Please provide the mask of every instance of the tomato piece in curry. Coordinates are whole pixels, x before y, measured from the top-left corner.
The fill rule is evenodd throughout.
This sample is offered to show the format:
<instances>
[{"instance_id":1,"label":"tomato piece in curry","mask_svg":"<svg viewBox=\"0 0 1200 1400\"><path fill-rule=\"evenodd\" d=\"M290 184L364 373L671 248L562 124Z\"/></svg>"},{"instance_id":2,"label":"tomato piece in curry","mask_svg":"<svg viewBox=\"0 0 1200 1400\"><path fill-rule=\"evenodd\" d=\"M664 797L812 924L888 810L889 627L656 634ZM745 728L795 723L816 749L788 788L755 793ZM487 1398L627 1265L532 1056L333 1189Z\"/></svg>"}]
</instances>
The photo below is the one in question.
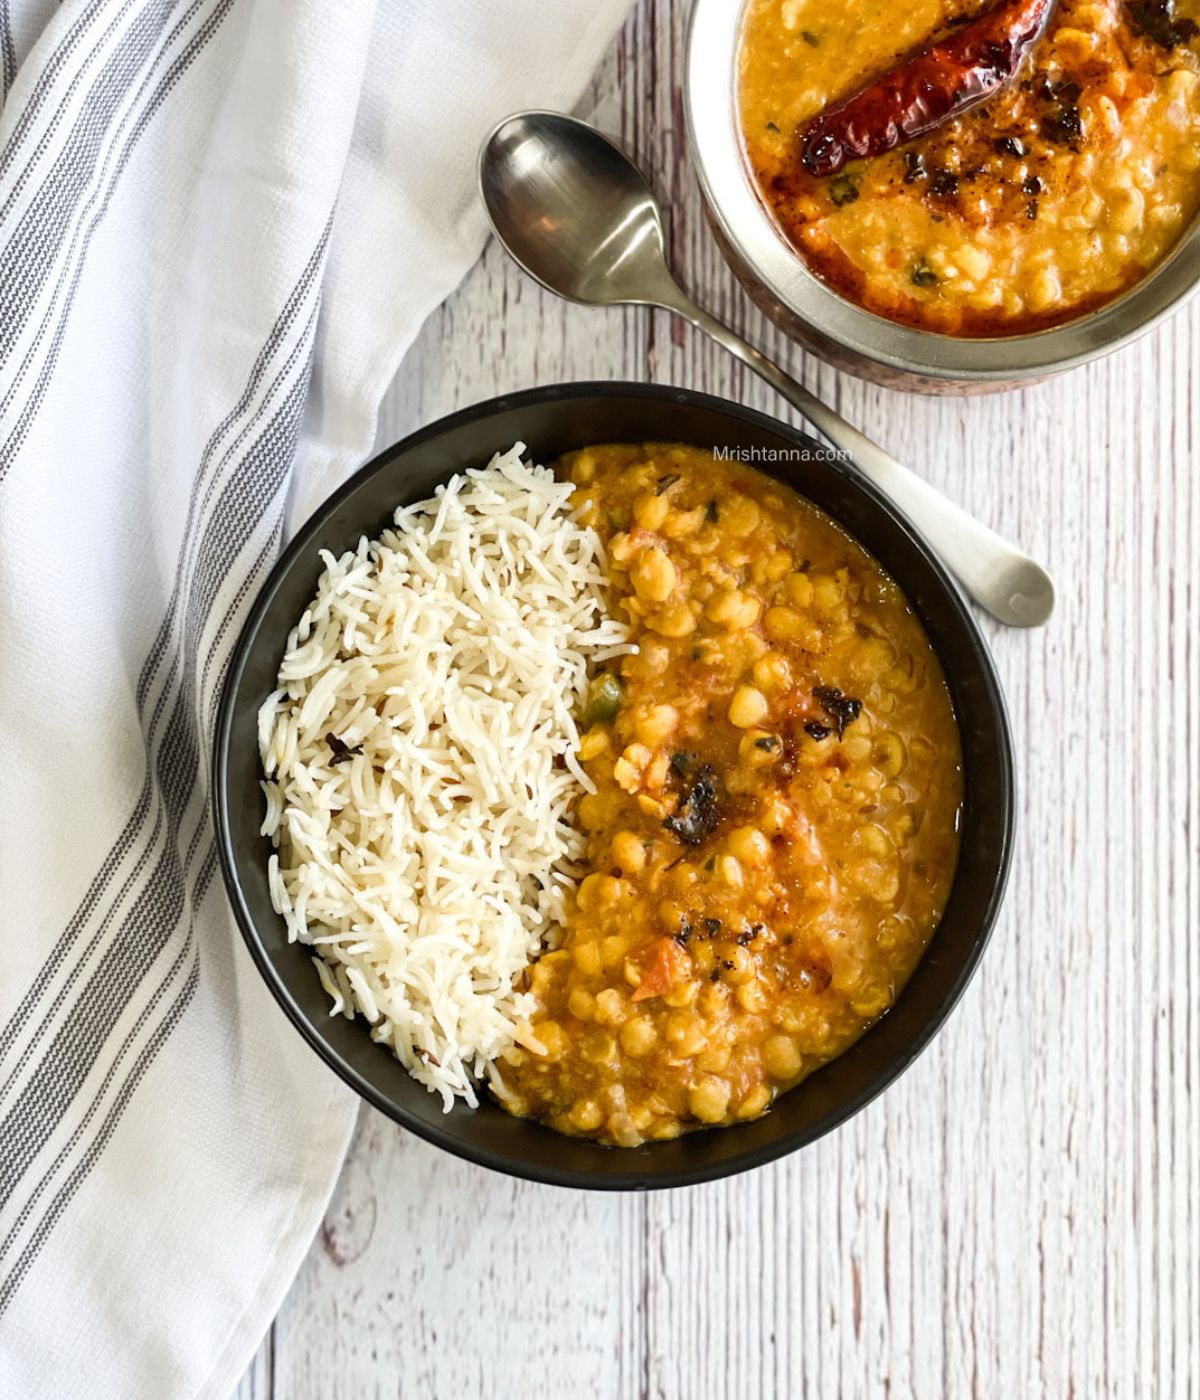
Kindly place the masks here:
<instances>
[{"instance_id":1,"label":"tomato piece in curry","mask_svg":"<svg viewBox=\"0 0 1200 1400\"><path fill-rule=\"evenodd\" d=\"M575 484L577 509L606 542L614 609L629 620L638 649L595 677L578 757L596 789L577 802L589 860L559 947L542 955L528 973L536 1008L525 1041L497 1066L494 1088L505 1108L565 1132L624 1146L674 1137L689 1128L753 1119L781 1093L844 1050L890 1007L921 955L945 906L955 870L962 789L960 740L944 678L923 630L894 583L856 542L808 502L750 467L686 445L605 445L573 453L558 466Z\"/></svg>"}]
</instances>

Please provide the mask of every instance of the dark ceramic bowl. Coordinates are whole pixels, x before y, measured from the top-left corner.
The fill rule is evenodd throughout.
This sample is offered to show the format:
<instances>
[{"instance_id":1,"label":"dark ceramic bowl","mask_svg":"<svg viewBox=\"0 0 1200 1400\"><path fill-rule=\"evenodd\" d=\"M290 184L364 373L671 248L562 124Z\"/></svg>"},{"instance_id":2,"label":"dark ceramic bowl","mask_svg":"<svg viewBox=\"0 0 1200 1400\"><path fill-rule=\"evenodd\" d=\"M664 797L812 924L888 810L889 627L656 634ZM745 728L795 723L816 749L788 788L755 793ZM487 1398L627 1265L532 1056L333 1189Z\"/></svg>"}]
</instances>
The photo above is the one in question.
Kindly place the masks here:
<instances>
[{"instance_id":1,"label":"dark ceramic bowl","mask_svg":"<svg viewBox=\"0 0 1200 1400\"><path fill-rule=\"evenodd\" d=\"M619 383L583 383L526 391L466 409L420 431L376 457L319 508L289 546L256 600L235 648L222 699L215 743L213 789L219 852L228 893L251 954L280 1004L319 1055L369 1102L418 1135L468 1160L518 1176L562 1185L616 1189L678 1186L717 1178L770 1161L819 1138L868 1103L908 1066L945 1021L982 955L1001 901L1010 861L1014 812L1013 755L1002 695L985 643L959 591L906 520L850 468L791 427L726 401L684 390ZM782 1097L765 1117L743 1125L689 1133L671 1142L614 1150L511 1117L492 1104L443 1114L440 1100L415 1083L391 1054L370 1039L365 1022L332 1016L306 947L287 943L285 926L271 907L266 874L270 845L258 832L263 813L256 731L257 708L273 689L287 635L317 587L320 546L339 554L387 525L396 507L428 496L450 475L522 440L538 462L595 442L673 440L714 448L754 449L761 468L809 498L855 535L902 587L942 661L964 741L965 797L959 866L944 917L924 956L892 1009L846 1052Z\"/></svg>"}]
</instances>

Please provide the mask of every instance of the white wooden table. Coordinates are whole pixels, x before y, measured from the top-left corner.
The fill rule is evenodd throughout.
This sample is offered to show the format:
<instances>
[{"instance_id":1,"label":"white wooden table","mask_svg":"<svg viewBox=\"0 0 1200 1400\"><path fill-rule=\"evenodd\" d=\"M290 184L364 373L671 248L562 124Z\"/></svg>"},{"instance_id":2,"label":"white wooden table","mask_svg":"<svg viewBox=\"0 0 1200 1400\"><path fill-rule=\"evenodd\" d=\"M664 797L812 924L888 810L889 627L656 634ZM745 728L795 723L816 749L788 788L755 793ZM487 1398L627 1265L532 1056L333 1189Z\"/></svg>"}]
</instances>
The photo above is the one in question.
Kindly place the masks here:
<instances>
[{"instance_id":1,"label":"white wooden table","mask_svg":"<svg viewBox=\"0 0 1200 1400\"><path fill-rule=\"evenodd\" d=\"M671 255L700 297L800 373L807 383L956 499L1051 563L1061 589L1051 628L1031 635L988 627L1010 702L1021 766L1020 834L1010 894L985 964L937 1042L893 1088L842 1129L788 1160L720 1184L652 1195L592 1195L515 1182L449 1158L367 1108L327 1218L237 1400L358 1400L362 1397L774 1400L792 1397L1200 1396L1200 302L1133 348L1053 383L1003 396L935 402L866 386L796 352L744 300L708 236L684 153L681 107L683 4L642 0L604 64L584 109L638 152L675 214ZM380 445L464 404L519 387L568 379L629 377L699 387L788 417L785 407L723 354L662 315L571 308L538 291L492 246L457 294L429 322L383 407Z\"/></svg>"}]
</instances>

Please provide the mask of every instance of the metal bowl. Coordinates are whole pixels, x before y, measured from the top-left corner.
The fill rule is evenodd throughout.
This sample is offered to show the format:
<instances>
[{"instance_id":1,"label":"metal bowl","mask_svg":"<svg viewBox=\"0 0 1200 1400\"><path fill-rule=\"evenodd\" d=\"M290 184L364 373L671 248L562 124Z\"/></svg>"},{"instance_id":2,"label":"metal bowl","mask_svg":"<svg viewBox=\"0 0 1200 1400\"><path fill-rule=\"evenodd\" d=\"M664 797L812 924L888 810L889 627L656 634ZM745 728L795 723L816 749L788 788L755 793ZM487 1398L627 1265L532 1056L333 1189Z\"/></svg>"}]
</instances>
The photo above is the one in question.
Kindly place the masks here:
<instances>
[{"instance_id":1,"label":"metal bowl","mask_svg":"<svg viewBox=\"0 0 1200 1400\"><path fill-rule=\"evenodd\" d=\"M953 337L903 326L867 311L838 294L813 273L785 239L758 196L742 148L737 109L736 60L744 6L730 0L694 0L688 41L685 102L690 143L708 214L724 254L753 299L788 334L835 365L876 383L934 394L959 394L995 391L1041 380L1116 350L1145 333L1200 289L1200 219L1196 220L1167 257L1127 292L1099 309L1060 326L1030 334L989 338Z\"/></svg>"},{"instance_id":2,"label":"metal bowl","mask_svg":"<svg viewBox=\"0 0 1200 1400\"><path fill-rule=\"evenodd\" d=\"M730 402L677 389L616 383L544 387L477 405L430 425L382 453L318 508L287 549L256 599L234 649L218 715L212 781L218 850L227 890L250 953L282 1008L320 1057L370 1103L419 1136L466 1159L513 1175L562 1185L616 1189L678 1186L730 1175L796 1150L842 1123L897 1078L941 1027L978 964L999 909L1011 857L1014 815L1013 751L1001 693L983 637L953 582L906 520L858 474L796 430ZM925 954L891 1010L846 1051L786 1094L759 1120L629 1149L610 1148L510 1116L492 1102L443 1114L440 1100L415 1082L391 1053L371 1039L365 1021L333 1017L306 947L288 942L284 921L273 911L266 876L271 846L260 830L263 812L256 724L258 709L275 684L288 633L315 591L324 547L338 554L388 525L397 506L423 499L453 474L523 440L538 462L592 443L658 439L749 453L763 470L808 497L853 534L900 584L941 660L962 734L965 789L959 861L947 906Z\"/></svg>"}]
</instances>

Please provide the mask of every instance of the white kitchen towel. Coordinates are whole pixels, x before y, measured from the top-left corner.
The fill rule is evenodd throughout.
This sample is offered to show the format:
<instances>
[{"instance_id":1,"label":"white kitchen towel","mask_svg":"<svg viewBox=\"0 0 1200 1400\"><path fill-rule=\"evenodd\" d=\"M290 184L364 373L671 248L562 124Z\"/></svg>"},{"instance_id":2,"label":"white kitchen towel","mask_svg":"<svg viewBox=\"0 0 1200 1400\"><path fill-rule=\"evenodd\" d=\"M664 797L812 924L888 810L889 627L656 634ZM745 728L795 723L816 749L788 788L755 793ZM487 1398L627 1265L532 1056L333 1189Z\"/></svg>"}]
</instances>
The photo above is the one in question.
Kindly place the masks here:
<instances>
[{"instance_id":1,"label":"white kitchen towel","mask_svg":"<svg viewBox=\"0 0 1200 1400\"><path fill-rule=\"evenodd\" d=\"M572 105L619 21L624 0L194 0L0 0L0 944L0 1397L146 1400L225 1395L240 1375L313 1236L348 1142L357 1103L293 1033L241 948L215 868L205 772L215 704L237 626L278 550L289 501L300 514L369 451L379 399L424 317L456 285L484 242L473 167L480 136L508 109Z\"/></svg>"}]
</instances>

